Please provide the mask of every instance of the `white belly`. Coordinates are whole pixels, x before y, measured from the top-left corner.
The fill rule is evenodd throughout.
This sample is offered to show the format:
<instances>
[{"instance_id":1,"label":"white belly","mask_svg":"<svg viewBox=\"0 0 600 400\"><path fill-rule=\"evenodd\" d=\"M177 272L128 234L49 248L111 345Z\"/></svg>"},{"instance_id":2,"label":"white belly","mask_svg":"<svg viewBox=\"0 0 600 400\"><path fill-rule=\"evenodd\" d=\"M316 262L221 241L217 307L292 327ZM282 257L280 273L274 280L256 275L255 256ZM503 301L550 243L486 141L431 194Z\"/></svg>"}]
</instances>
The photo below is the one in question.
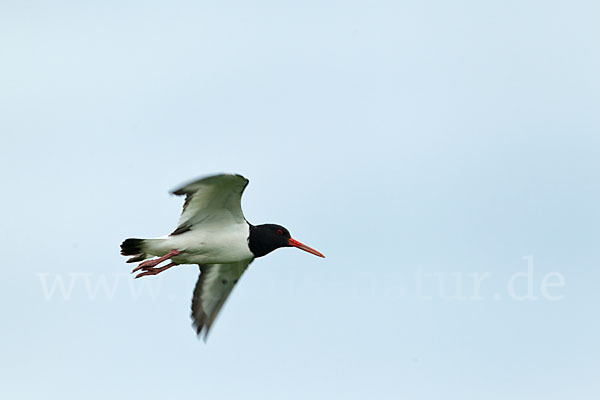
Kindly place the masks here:
<instances>
[{"instance_id":1,"label":"white belly","mask_svg":"<svg viewBox=\"0 0 600 400\"><path fill-rule=\"evenodd\" d=\"M162 240L157 240L150 250L151 254L161 256L174 249L181 251L183 253L171 259L178 264L206 264L229 263L254 258L248 246L249 228L248 223L243 223L229 226L225 228L221 227L202 226L202 229L194 229L184 233L172 236L161 238Z\"/></svg>"}]
</instances>

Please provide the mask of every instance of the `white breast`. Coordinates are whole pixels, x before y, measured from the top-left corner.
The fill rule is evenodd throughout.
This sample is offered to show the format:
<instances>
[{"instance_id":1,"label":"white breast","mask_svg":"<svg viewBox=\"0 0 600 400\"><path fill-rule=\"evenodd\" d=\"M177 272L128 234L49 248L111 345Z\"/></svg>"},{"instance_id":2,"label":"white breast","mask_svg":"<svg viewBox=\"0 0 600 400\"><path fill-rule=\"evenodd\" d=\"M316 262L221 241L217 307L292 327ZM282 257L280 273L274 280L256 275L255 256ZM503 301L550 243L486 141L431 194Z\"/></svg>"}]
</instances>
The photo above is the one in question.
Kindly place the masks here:
<instances>
[{"instance_id":1,"label":"white breast","mask_svg":"<svg viewBox=\"0 0 600 400\"><path fill-rule=\"evenodd\" d=\"M230 263L255 258L248 247L249 225L244 221L243 223L233 224L223 227L203 226L202 229L193 229L187 232L165 238L165 241L161 243L161 253L165 253L173 249L177 249L183 252L181 255L171 258L176 264L199 264Z\"/></svg>"}]
</instances>

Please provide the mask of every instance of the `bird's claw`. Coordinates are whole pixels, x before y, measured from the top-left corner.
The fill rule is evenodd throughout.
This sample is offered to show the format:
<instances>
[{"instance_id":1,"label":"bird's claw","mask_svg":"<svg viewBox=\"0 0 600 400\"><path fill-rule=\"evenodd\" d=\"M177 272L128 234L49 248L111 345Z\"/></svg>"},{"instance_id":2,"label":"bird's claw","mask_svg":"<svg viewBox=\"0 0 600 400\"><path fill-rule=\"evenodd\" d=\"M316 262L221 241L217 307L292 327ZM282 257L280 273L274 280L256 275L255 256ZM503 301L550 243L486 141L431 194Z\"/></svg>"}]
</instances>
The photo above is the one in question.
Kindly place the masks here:
<instances>
[{"instance_id":1,"label":"bird's claw","mask_svg":"<svg viewBox=\"0 0 600 400\"><path fill-rule=\"evenodd\" d=\"M135 269L142 269L150 267L154 267L161 263L164 260L160 258L156 258L158 259L148 260L143 262L139 264L139 266Z\"/></svg>"},{"instance_id":2,"label":"bird's claw","mask_svg":"<svg viewBox=\"0 0 600 400\"><path fill-rule=\"evenodd\" d=\"M151 269L157 265L160 263L157 263L149 265L144 263L142 263L139 265L131 271L132 274L140 270L144 270L145 271ZM154 261L153 259L152 261Z\"/></svg>"},{"instance_id":3,"label":"bird's claw","mask_svg":"<svg viewBox=\"0 0 600 400\"><path fill-rule=\"evenodd\" d=\"M166 270L176 265L177 264L171 263L167 265L159 268L147 267L142 267L142 268L144 272L142 272L135 276L135 279L145 276L153 275L157 275L157 274ZM140 269L140 267L137 267L133 272Z\"/></svg>"},{"instance_id":4,"label":"bird's claw","mask_svg":"<svg viewBox=\"0 0 600 400\"><path fill-rule=\"evenodd\" d=\"M179 250L174 249L170 251L170 252L163 256L155 259L145 261L141 263L135 268L133 269L131 273L134 273L141 269L146 271L147 270L152 269L150 268L155 267L164 261L168 259L181 253ZM136 278L140 276L138 274L138 276Z\"/></svg>"},{"instance_id":5,"label":"bird's claw","mask_svg":"<svg viewBox=\"0 0 600 400\"><path fill-rule=\"evenodd\" d=\"M145 276L155 275L162 271L156 271L160 269L156 268L149 268L149 267L144 270L144 271L135 276L134 279L136 279Z\"/></svg>"}]
</instances>

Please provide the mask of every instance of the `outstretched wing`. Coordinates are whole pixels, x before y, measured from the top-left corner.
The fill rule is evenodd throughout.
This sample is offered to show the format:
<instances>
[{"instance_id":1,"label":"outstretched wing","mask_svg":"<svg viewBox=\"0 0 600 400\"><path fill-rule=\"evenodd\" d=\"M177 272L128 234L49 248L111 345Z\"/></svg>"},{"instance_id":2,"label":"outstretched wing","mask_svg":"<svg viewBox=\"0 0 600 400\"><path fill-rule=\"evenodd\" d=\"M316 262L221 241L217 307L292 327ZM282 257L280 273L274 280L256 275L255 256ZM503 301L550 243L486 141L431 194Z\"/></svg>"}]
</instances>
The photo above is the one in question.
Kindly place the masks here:
<instances>
[{"instance_id":1,"label":"outstretched wing","mask_svg":"<svg viewBox=\"0 0 600 400\"><path fill-rule=\"evenodd\" d=\"M221 174L200 179L190 183L172 192L173 194L186 196L181 216L177 228L171 235L175 235L189 231L199 224L205 225L210 224L225 225L245 222L241 207L241 196L249 181L241 175L229 174Z\"/></svg>"},{"instance_id":2,"label":"outstretched wing","mask_svg":"<svg viewBox=\"0 0 600 400\"><path fill-rule=\"evenodd\" d=\"M212 325L220 310L237 282L252 260L252 258L234 263L226 264L199 264L201 272L195 287L191 307L192 311L191 315L195 329L199 336L203 331L205 340Z\"/></svg>"}]
</instances>

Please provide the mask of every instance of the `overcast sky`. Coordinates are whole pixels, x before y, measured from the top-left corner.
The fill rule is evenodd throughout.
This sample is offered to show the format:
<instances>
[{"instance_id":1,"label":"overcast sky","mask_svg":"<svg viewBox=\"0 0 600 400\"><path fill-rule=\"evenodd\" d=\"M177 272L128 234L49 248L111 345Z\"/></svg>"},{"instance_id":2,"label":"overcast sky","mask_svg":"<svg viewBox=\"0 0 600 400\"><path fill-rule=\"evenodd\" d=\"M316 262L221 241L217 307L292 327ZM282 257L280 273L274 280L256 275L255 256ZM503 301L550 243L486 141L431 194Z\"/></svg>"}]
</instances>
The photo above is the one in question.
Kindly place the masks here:
<instances>
[{"instance_id":1,"label":"overcast sky","mask_svg":"<svg viewBox=\"0 0 600 400\"><path fill-rule=\"evenodd\" d=\"M14 399L202 398L287 399L596 399L600 397L599 291L600 55L598 48L600 7L594 1L304 1L300 2L182 1L4 1L0 4L0 179L2 190L2 238L0 397ZM163 236L175 228L182 200L167 193L184 181L217 172L238 172L250 180L242 202L246 218L253 223L279 222L297 239L327 254L324 260L293 249L281 249L254 262L234 290L205 343L196 338L189 318L191 295L198 273L197 266L180 266L155 277L133 280L118 247L123 238Z\"/></svg>"}]
</instances>

